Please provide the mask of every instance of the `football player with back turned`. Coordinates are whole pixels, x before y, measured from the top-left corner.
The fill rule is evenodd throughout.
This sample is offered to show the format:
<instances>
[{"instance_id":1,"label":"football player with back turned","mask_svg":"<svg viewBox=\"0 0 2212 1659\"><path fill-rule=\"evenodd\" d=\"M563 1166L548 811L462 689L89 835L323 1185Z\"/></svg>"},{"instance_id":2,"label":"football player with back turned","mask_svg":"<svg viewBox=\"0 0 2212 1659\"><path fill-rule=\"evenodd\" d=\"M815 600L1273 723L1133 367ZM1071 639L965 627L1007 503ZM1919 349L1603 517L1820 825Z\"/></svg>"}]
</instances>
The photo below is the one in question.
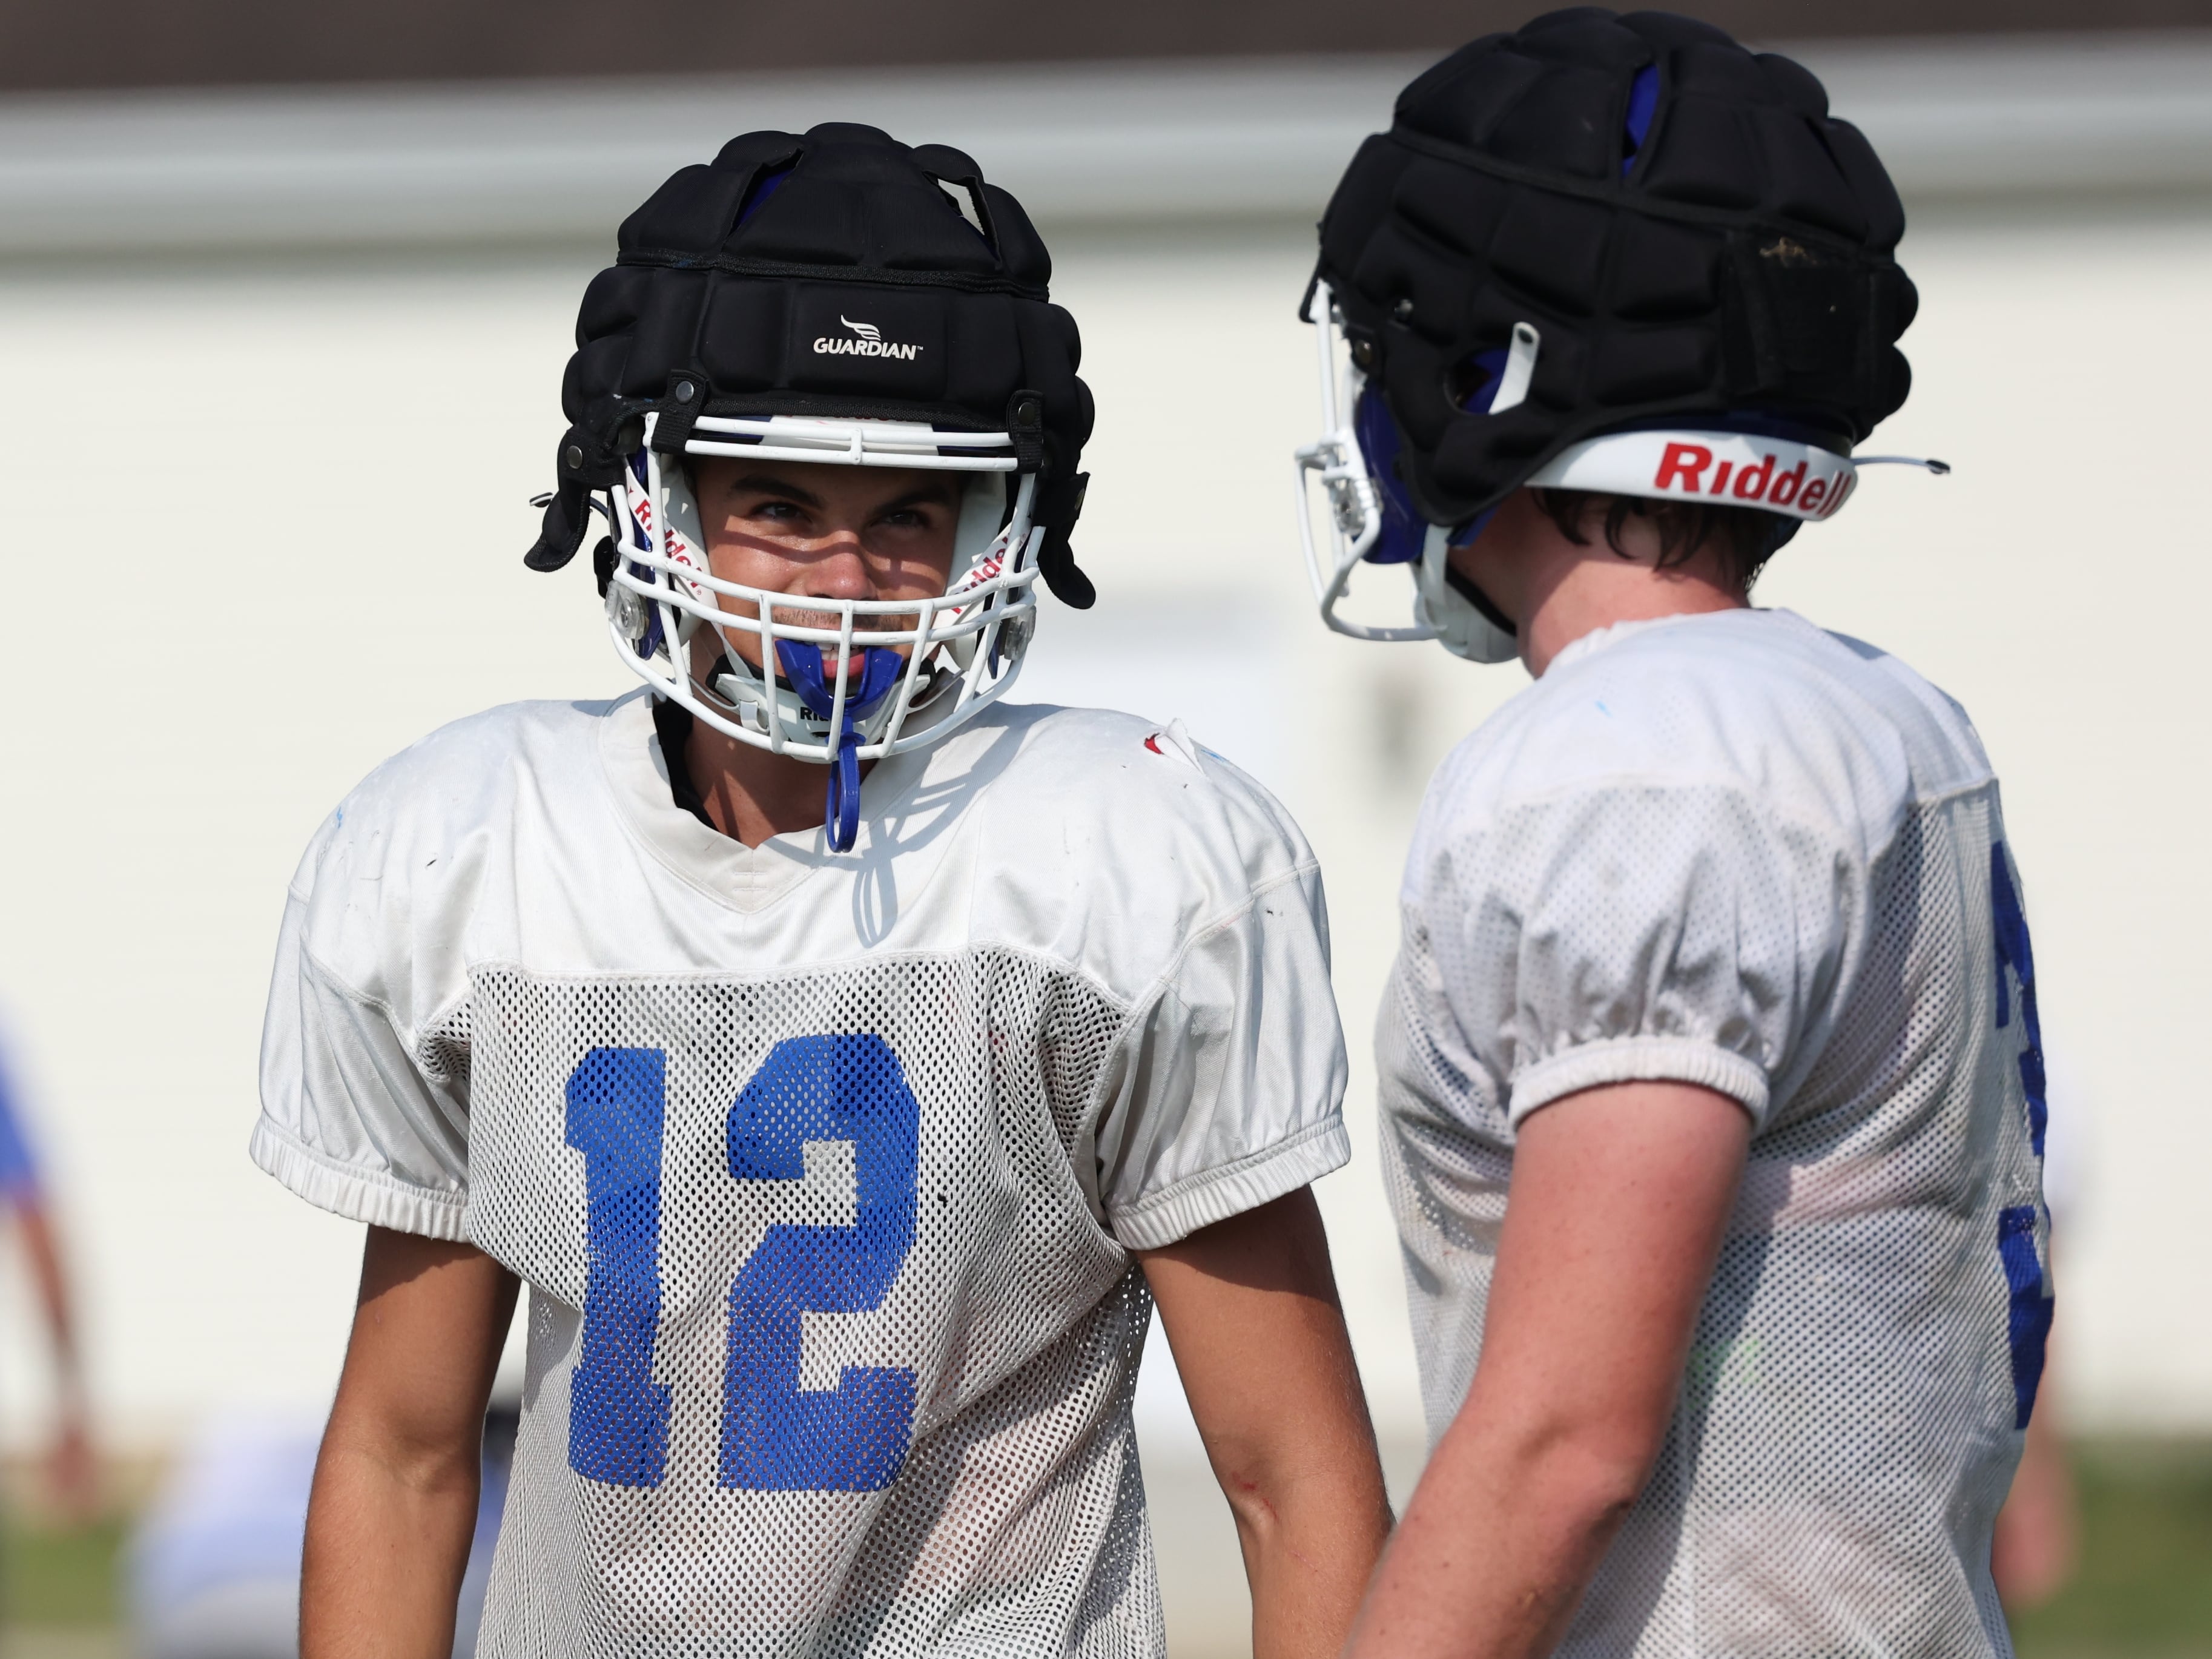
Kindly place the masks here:
<instances>
[{"instance_id":1,"label":"football player with back turned","mask_svg":"<svg viewBox=\"0 0 2212 1659\"><path fill-rule=\"evenodd\" d=\"M834 125L744 137L675 177L622 228L618 262L589 285L562 398L568 424L532 568L564 566L605 514L592 562L614 648L645 687L610 702L520 703L458 721L377 769L317 832L291 889L266 1030L257 1160L307 1199L369 1224L357 1316L315 1482L302 1592L306 1659L445 1654L475 1510L478 1424L520 1284L529 1287L525 1412L477 1652L489 1656L1159 1655L1164 1641L1130 1400L1154 1300L1240 1527L1261 1653L1335 1652L1389 1520L1310 1182L1345 1161L1344 1067L1315 861L1278 804L1231 765L1124 715L1002 702L1037 628L1037 583L1076 606L1092 596L1069 550L1091 416L1073 319L1047 300L1048 256L1019 206L957 151Z\"/></svg>"},{"instance_id":2,"label":"football player with back turned","mask_svg":"<svg viewBox=\"0 0 2212 1659\"><path fill-rule=\"evenodd\" d=\"M1363 561L1410 567L1415 616L1373 636L1431 639L1479 663L1520 659L1534 678L1446 760L1424 799L1401 887L1403 940L1376 1030L1388 1181L1401 1231L1434 1452L1354 1632L1358 1656L2004 1655L2009 1642L1990 1573L1990 1534L2032 1408L2051 1308L2039 1170L2045 1113L2033 966L1991 763L1960 707L1889 654L1747 599L1764 561L1849 499L1869 430L1905 400L1914 291L1893 259L1904 216L1880 161L1804 69L1682 17L1576 9L1469 45L1415 81L1350 167L1327 212L1310 313L1322 337L1326 435L1300 455L1329 520L1306 547L1327 617Z\"/></svg>"}]
</instances>

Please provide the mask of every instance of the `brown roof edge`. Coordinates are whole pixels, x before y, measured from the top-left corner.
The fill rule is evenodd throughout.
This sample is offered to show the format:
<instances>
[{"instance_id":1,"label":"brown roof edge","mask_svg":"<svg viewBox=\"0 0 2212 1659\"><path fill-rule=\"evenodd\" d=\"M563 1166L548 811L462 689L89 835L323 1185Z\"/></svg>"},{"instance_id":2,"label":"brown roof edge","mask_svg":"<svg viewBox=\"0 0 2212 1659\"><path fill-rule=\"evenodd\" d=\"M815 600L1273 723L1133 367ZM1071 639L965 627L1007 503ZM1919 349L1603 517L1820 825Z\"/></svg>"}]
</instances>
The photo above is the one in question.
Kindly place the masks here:
<instances>
[{"instance_id":1,"label":"brown roof edge","mask_svg":"<svg viewBox=\"0 0 2212 1659\"><path fill-rule=\"evenodd\" d=\"M373 5L303 4L292 0L30 0L0 9L0 90L489 80L928 64L1030 63L1443 50L1480 33L1519 24L1546 7L1475 0L1126 0L1083 8L1020 0L841 0L838 5L738 3L723 0L377 0ZM1767 40L2212 27L2212 0L1709 0L1696 13L1737 33Z\"/></svg>"}]
</instances>

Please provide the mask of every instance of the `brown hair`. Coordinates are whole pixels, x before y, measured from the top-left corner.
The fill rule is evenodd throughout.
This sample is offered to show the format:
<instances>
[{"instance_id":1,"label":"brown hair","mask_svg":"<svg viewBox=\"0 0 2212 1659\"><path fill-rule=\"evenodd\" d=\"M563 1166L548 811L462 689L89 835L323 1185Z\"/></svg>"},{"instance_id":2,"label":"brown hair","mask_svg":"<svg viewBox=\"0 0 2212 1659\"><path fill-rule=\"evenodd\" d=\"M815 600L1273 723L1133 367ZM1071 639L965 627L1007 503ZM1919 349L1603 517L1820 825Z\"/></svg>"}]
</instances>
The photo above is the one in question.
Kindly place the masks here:
<instances>
[{"instance_id":1,"label":"brown hair","mask_svg":"<svg viewBox=\"0 0 2212 1659\"><path fill-rule=\"evenodd\" d=\"M1666 501L1570 489L1539 489L1533 492L1536 502L1567 538L1577 545L1589 545L1580 525L1592 503L1606 503L1604 534L1607 544L1616 555L1629 556L1621 542L1622 532L1631 514L1650 522L1658 533L1661 551L1654 568L1662 571L1686 565L1701 549L1711 546L1723 580L1747 596L1766 561L1779 544L1778 534L1786 522L1780 515L1750 507L1702 502Z\"/></svg>"}]
</instances>

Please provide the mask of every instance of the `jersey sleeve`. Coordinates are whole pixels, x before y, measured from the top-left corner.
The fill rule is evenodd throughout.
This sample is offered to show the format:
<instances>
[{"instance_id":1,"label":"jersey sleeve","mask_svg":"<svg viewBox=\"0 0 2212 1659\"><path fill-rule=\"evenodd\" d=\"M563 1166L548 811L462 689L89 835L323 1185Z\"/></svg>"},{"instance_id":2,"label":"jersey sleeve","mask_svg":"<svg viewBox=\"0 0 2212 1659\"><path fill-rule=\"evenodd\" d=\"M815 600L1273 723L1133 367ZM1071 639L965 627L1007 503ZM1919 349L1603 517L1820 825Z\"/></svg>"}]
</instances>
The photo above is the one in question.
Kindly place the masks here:
<instances>
[{"instance_id":1,"label":"jersey sleeve","mask_svg":"<svg viewBox=\"0 0 2212 1659\"><path fill-rule=\"evenodd\" d=\"M1747 787L1735 782L1626 782L1597 784L1510 805L1438 847L1420 908L1443 990L1474 1051L1496 1074L1511 1121L1576 1091L1640 1079L1696 1084L1733 1097L1760 1124L1770 1109L1771 1081L1784 1073L1839 977L1852 890L1850 852L1840 831L1780 820Z\"/></svg>"},{"instance_id":2,"label":"jersey sleeve","mask_svg":"<svg viewBox=\"0 0 2212 1659\"><path fill-rule=\"evenodd\" d=\"M21 1127L16 1096L16 1077L6 1063L5 1054L0 1054L0 1197L17 1201L34 1197L40 1191L41 1182L38 1164Z\"/></svg>"},{"instance_id":3,"label":"jersey sleeve","mask_svg":"<svg viewBox=\"0 0 2212 1659\"><path fill-rule=\"evenodd\" d=\"M259 1166L307 1201L356 1220L441 1239L464 1240L467 1186L465 1103L454 1080L428 1071L388 1004L319 961L308 942L316 927L318 843L289 893L278 945L260 1057L262 1112L251 1139L250 1153Z\"/></svg>"},{"instance_id":4,"label":"jersey sleeve","mask_svg":"<svg viewBox=\"0 0 2212 1659\"><path fill-rule=\"evenodd\" d=\"M1350 1147L1340 1110L1346 1078L1346 1050L1330 982L1325 908L1318 872L1309 864L1255 892L1231 913L1195 931L1152 996L1137 1008L1109 1074L1096 1137L1100 1200L1111 1231L1128 1249L1155 1249L1303 1187L1348 1162Z\"/></svg>"}]
</instances>

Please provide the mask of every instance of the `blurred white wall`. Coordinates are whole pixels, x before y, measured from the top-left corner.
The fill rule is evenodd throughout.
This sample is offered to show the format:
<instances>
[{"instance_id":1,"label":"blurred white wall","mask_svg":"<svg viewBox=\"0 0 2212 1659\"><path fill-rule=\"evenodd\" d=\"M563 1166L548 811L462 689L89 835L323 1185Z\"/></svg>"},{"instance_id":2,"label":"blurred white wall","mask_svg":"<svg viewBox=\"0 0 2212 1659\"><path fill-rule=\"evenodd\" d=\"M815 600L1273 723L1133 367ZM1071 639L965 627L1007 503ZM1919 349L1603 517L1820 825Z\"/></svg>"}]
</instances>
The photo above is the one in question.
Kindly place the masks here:
<instances>
[{"instance_id":1,"label":"blurred white wall","mask_svg":"<svg viewBox=\"0 0 2212 1659\"><path fill-rule=\"evenodd\" d=\"M0 654L0 1005L38 1086L34 1106L80 1257L98 1395L118 1442L152 1446L216 1407L314 1406L331 1387L349 1309L359 1229L307 1208L246 1163L259 1020L283 886L312 828L365 769L440 722L501 700L620 690L582 568L538 577L520 568L559 427L555 394L577 299L605 242L504 249L459 239L410 252L52 252L0 266L0 485L12 507ZM2198 1019L2211 996L2212 863L2199 854L2201 678L2212 542L2195 502L2212 370L2212 202L2184 194L1978 192L1957 183L1919 203L1903 255L1924 300L1907 345L1917 389L1878 447L1946 458L1954 475L1871 474L1849 512L1787 550L1758 596L1894 649L1967 704L1997 758L2036 929L2062 1117L2075 1124L2079 1197L2063 1237L2058 1373L2079 1422L2212 1431L2212 1241L2194 1177L2212 1158ZM1475 670L1428 647L1365 647L1326 635L1310 617L1288 514L1289 450L1314 428L1310 335L1291 316L1310 264L1310 215L1270 211L1140 222L1067 212L1054 229L1059 296L1081 320L1100 414L1080 554L1104 597L1087 616L1050 608L1027 690L1174 716L1277 788L1309 830L1328 872L1353 1073L1354 1166L1322 1185L1361 1358L1386 1436L1410 1448L1419 1431L1395 1244L1376 1178L1368 1032L1395 939L1397 866L1422 783L1446 747L1522 683L1518 668ZM14 1335L0 1340L0 1437L20 1443L38 1423L34 1370ZM1188 1459L1170 1382L1148 1377L1144 1398L1160 1447ZM11 1287L7 1330L27 1328Z\"/></svg>"}]
</instances>

